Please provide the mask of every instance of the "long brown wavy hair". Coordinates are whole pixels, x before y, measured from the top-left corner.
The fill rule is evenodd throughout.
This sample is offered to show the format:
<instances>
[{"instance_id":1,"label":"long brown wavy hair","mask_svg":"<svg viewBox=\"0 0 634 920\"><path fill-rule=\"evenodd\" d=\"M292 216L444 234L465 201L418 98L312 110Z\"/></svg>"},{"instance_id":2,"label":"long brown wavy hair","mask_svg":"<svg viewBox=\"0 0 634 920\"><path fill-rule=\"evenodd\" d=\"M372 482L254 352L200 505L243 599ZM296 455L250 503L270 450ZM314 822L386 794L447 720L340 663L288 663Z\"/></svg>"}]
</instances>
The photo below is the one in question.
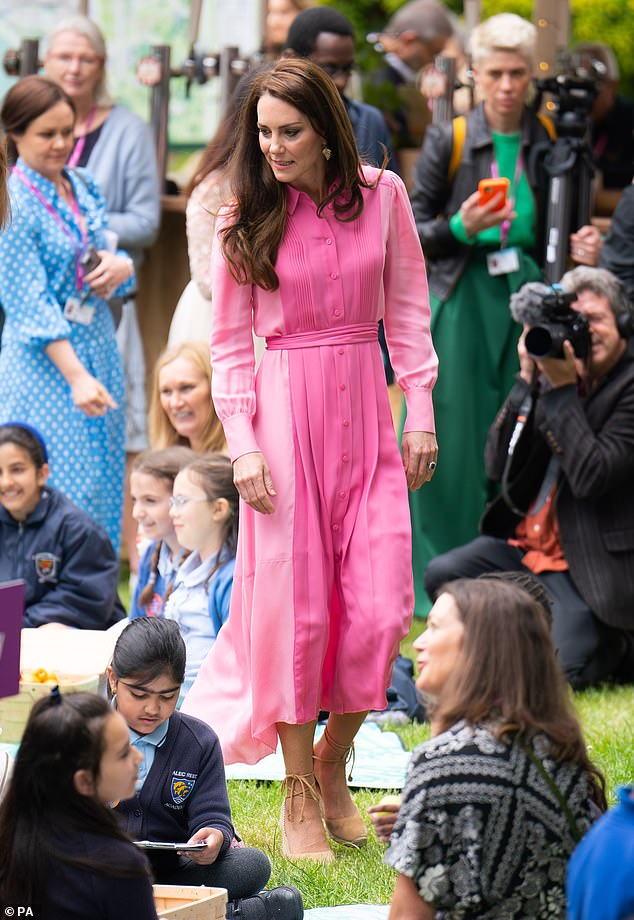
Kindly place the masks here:
<instances>
[{"instance_id":1,"label":"long brown wavy hair","mask_svg":"<svg viewBox=\"0 0 634 920\"><path fill-rule=\"evenodd\" d=\"M257 125L257 103L263 95L268 94L285 102L303 114L332 153L326 164L327 195L318 205L318 215L332 202L337 220L351 221L359 217L363 209L362 187L375 187L376 182L368 183L360 171L360 161L351 124L339 92L330 77L319 67L307 59L291 58L279 61L271 70L265 71L256 77L240 114L236 144L230 164L234 202L230 209L230 223L221 230L221 246L232 275L239 284L253 283L267 290L276 290L279 284L275 266L278 250L285 232L287 216L287 199L285 185L277 181L260 149Z\"/></svg>"},{"instance_id":2,"label":"long brown wavy hair","mask_svg":"<svg viewBox=\"0 0 634 920\"><path fill-rule=\"evenodd\" d=\"M488 723L499 740L510 740L514 735L527 740L539 733L546 735L550 742L550 752L554 759L579 765L586 771L593 799L602 810L606 809L605 781L600 771L590 761L578 719L572 707L566 682L556 658L544 610L525 590L512 583L483 579L461 579L445 584L439 593L449 594L454 600L464 627L463 643L458 662L437 700L432 705L433 720L440 730L445 730L463 718L470 724Z\"/></svg>"},{"instance_id":3,"label":"long brown wavy hair","mask_svg":"<svg viewBox=\"0 0 634 920\"><path fill-rule=\"evenodd\" d=\"M161 449L177 445L190 446L187 439L181 437L172 425L161 403L160 397L159 380L161 369L179 357L183 357L189 360L207 377L209 384L209 415L202 434L203 452L223 452L226 448L226 442L222 425L215 412L211 396L211 385L212 373L208 345L199 341L185 341L171 348L165 349L159 356L154 367L151 402L149 414L149 426L150 442L153 449Z\"/></svg>"}]
</instances>

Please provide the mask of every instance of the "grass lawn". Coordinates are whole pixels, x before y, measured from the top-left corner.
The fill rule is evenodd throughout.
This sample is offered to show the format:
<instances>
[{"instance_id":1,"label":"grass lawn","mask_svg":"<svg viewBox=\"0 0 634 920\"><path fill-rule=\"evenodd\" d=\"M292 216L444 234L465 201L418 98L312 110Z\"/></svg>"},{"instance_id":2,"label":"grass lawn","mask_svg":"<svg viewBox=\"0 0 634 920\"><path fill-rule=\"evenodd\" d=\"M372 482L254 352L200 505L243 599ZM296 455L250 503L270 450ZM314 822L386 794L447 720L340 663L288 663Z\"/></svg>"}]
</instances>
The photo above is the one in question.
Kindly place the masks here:
<instances>
[{"instance_id":1,"label":"grass lawn","mask_svg":"<svg viewBox=\"0 0 634 920\"><path fill-rule=\"evenodd\" d=\"M273 868L270 885L293 884L302 891L306 908L351 903L388 903L396 875L380 860L384 849L372 833L366 848L354 850L336 844L332 845L337 858L335 863L328 866L294 863L282 857L278 822L282 802L280 784L251 781L230 781L228 785L235 824L247 844L261 848L269 855ZM610 800L614 800L614 791L617 786L634 780L634 686L593 689L575 695L574 701L582 722L591 757L606 775ZM411 750L430 736L428 726L410 725L396 729L406 748ZM356 802L362 812L382 797L383 792L361 790L353 793ZM422 629L422 621L415 621L409 635L402 643L402 654L412 655L412 642ZM121 599L128 605L127 587L122 583Z\"/></svg>"}]
</instances>

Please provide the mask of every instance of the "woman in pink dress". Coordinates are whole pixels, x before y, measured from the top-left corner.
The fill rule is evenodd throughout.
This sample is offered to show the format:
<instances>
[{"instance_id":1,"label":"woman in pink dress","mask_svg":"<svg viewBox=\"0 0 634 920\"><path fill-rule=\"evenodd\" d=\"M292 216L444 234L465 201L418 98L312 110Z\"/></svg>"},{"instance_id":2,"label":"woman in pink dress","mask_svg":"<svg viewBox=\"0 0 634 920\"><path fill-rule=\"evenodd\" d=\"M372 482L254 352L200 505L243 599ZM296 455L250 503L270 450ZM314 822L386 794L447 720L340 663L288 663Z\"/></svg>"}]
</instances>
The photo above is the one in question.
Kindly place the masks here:
<instances>
[{"instance_id":1,"label":"woman in pink dress","mask_svg":"<svg viewBox=\"0 0 634 920\"><path fill-rule=\"evenodd\" d=\"M350 123L333 81L308 60L283 60L255 80L242 112L234 161L234 202L218 219L212 270L214 317L212 337L213 399L224 427L241 501L239 545L230 614L182 709L211 723L219 735L226 762L254 763L281 745L287 774L281 821L283 853L293 858L333 860L324 829L339 843L364 844L367 829L347 789L345 764L355 735L369 709L382 709L400 639L407 633L413 610L410 529L406 487L417 489L434 474L437 453L431 395L437 364L429 332L429 307L424 261L405 188L396 175L360 164ZM400 456L392 423L377 329L383 317L392 364L407 401L408 417ZM267 340L267 349L255 376L252 328ZM326 732L312 750L318 711L330 712Z\"/></svg>"}]
</instances>

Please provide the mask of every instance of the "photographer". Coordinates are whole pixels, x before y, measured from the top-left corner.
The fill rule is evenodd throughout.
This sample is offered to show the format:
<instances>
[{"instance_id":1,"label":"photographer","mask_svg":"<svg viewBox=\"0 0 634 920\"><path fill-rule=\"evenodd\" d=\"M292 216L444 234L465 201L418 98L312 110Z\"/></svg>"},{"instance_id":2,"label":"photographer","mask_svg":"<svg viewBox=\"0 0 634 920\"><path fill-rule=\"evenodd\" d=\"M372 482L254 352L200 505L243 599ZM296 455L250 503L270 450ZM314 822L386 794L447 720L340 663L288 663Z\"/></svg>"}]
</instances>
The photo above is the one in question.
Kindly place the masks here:
<instances>
[{"instance_id":1,"label":"photographer","mask_svg":"<svg viewBox=\"0 0 634 920\"><path fill-rule=\"evenodd\" d=\"M502 13L485 20L473 31L470 41L474 78L483 102L465 117L462 146L451 122L430 126L415 171L412 205L428 271L434 345L442 368L434 393L441 454L428 494L410 496L417 615L426 615L429 605L420 578L430 558L476 536L481 508L490 496L482 459L487 431L518 370L516 344L521 330L508 314L508 297L524 283L542 277L537 255L542 252L545 178L533 165L532 148L548 144L552 124L540 121L526 105L536 61L537 28L517 15ZM508 194L499 193L485 203L478 190L481 179L508 179Z\"/></svg>"},{"instance_id":2,"label":"photographer","mask_svg":"<svg viewBox=\"0 0 634 920\"><path fill-rule=\"evenodd\" d=\"M562 278L563 289L578 294L569 326L580 325L576 312L588 319L587 358L577 358L570 340L564 340L561 357L530 358L525 345L527 318L530 322L532 284L520 292L529 302L524 311L525 331L519 343L520 374L489 432L485 456L487 473L493 480L504 483L503 494L488 506L481 522L482 536L433 560L425 572L425 587L433 599L443 583L458 577L474 577L486 571L527 570L533 572L550 593L553 603L553 638L563 670L575 690L610 677L620 678L634 675L634 371L634 361L623 336L631 322L630 306L618 281L606 270L579 267ZM579 354L583 352L583 332L570 332Z\"/></svg>"}]
</instances>

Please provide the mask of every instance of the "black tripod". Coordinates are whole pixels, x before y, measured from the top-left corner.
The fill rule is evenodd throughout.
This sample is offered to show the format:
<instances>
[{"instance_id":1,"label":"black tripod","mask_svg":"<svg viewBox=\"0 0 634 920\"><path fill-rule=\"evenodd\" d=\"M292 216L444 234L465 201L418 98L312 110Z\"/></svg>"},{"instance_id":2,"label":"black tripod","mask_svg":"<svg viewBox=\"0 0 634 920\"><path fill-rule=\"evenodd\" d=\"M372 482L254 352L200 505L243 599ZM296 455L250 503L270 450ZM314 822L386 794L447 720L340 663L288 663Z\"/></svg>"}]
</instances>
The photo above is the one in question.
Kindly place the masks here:
<instances>
[{"instance_id":1,"label":"black tripod","mask_svg":"<svg viewBox=\"0 0 634 920\"><path fill-rule=\"evenodd\" d=\"M545 244L544 274L548 283L558 282L566 269L570 234L591 220L591 183L594 173L592 154L587 138L589 133L589 116L596 90L593 82L559 75L551 80L540 81L536 109L541 103L541 94L545 91L555 94L557 107L556 125L557 137L554 142L539 146L533 151L548 179Z\"/></svg>"}]
</instances>

